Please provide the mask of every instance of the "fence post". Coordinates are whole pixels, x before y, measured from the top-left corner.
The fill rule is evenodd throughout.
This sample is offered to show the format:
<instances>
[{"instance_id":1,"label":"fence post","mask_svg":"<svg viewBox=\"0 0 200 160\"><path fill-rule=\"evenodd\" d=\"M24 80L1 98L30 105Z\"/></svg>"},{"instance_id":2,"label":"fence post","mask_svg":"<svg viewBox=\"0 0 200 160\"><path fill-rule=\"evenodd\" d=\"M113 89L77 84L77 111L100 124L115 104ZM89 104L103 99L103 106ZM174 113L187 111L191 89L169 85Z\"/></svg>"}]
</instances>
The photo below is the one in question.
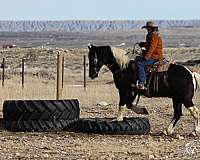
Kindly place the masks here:
<instances>
[{"instance_id":1,"label":"fence post","mask_svg":"<svg viewBox=\"0 0 200 160\"><path fill-rule=\"evenodd\" d=\"M86 90L86 56L84 54L84 90Z\"/></svg>"},{"instance_id":2,"label":"fence post","mask_svg":"<svg viewBox=\"0 0 200 160\"><path fill-rule=\"evenodd\" d=\"M22 58L22 89L24 89L24 73L25 69L24 71L25 64L25 60L26 59Z\"/></svg>"},{"instance_id":3,"label":"fence post","mask_svg":"<svg viewBox=\"0 0 200 160\"><path fill-rule=\"evenodd\" d=\"M62 63L63 57L62 59L63 55L62 53L58 53L57 56L57 86L56 99L58 100L62 98Z\"/></svg>"},{"instance_id":4,"label":"fence post","mask_svg":"<svg viewBox=\"0 0 200 160\"><path fill-rule=\"evenodd\" d=\"M62 56L62 89L64 86L64 60L65 62L64 56Z\"/></svg>"},{"instance_id":5,"label":"fence post","mask_svg":"<svg viewBox=\"0 0 200 160\"><path fill-rule=\"evenodd\" d=\"M5 58L3 58L2 66L3 70L2 75L2 87L4 87L5 75Z\"/></svg>"}]
</instances>

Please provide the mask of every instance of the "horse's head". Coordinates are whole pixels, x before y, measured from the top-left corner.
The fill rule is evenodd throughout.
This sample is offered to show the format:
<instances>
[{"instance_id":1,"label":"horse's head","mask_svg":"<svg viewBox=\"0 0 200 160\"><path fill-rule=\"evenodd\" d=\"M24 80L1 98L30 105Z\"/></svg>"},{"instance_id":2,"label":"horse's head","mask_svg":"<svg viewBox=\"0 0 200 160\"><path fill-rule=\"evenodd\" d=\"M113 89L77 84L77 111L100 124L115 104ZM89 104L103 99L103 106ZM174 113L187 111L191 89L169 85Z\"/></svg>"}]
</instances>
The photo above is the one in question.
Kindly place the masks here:
<instances>
[{"instance_id":1,"label":"horse's head","mask_svg":"<svg viewBox=\"0 0 200 160\"><path fill-rule=\"evenodd\" d=\"M92 46L88 46L89 51L88 55L89 61L89 77L93 79L97 77L98 77L99 72L102 66L104 65L103 60L103 56L102 56L100 51L99 51L98 47L91 45Z\"/></svg>"}]
</instances>

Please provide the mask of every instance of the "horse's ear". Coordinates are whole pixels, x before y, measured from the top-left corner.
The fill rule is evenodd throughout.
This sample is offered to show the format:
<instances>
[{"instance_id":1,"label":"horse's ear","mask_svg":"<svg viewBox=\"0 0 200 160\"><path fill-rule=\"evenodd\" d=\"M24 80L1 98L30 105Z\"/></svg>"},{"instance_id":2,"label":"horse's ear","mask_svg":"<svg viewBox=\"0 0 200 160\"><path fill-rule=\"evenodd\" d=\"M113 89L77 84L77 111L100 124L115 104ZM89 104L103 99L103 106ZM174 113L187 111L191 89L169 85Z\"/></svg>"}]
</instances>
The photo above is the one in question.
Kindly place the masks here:
<instances>
[{"instance_id":1,"label":"horse's ear","mask_svg":"<svg viewBox=\"0 0 200 160\"><path fill-rule=\"evenodd\" d=\"M93 45L89 43L88 46L89 51L93 46Z\"/></svg>"},{"instance_id":2,"label":"horse's ear","mask_svg":"<svg viewBox=\"0 0 200 160\"><path fill-rule=\"evenodd\" d=\"M95 47L94 45L90 44L88 44L88 49L90 50Z\"/></svg>"}]
</instances>

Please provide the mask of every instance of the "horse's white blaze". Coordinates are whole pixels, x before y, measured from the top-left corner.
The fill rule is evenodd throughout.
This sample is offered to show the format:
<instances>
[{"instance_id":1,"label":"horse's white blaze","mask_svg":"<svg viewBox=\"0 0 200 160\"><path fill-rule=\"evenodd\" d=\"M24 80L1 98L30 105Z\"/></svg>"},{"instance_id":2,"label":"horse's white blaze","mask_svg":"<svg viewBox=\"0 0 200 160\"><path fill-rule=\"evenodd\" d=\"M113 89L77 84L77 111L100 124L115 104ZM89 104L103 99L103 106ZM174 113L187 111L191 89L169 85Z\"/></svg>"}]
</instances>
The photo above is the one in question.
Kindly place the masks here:
<instances>
[{"instance_id":1,"label":"horse's white blaze","mask_svg":"<svg viewBox=\"0 0 200 160\"><path fill-rule=\"evenodd\" d=\"M194 73L186 67L183 67L191 74L194 88L194 92L197 88L197 84L195 83L197 83L195 79Z\"/></svg>"}]
</instances>

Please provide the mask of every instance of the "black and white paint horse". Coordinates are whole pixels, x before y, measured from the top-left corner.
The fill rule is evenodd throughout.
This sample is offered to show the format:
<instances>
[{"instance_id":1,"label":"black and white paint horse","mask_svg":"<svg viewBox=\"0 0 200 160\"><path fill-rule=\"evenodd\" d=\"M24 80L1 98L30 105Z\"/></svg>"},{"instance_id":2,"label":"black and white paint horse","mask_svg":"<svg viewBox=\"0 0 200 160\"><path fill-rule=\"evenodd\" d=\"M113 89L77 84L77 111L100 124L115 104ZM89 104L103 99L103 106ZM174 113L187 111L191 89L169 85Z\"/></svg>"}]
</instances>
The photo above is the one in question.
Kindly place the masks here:
<instances>
[{"instance_id":1,"label":"black and white paint horse","mask_svg":"<svg viewBox=\"0 0 200 160\"><path fill-rule=\"evenodd\" d=\"M122 52L117 53L109 46L96 46L90 45L92 46L88 46L89 50L88 56L89 60L89 77L93 79L97 77L102 66L106 65L112 73L113 75L115 85L119 92L120 99L119 104L119 108L117 118L118 121L122 121L123 119L125 108L126 107L134 110L133 102L135 99L138 93L132 86L132 84L136 84L137 80L135 60L128 61L126 56ZM158 78L159 80L159 85L157 93L151 97L167 97L172 98L173 103L174 113L173 117L168 127L163 131L169 135L173 133L176 124L182 115L182 104L186 107L194 118L195 120L195 132L200 134L200 127L199 118L200 114L199 110L193 103L192 99L196 90L200 88L200 74L191 71L184 66L175 64L170 64L169 68L166 73L160 74ZM128 65L125 68L124 65Z\"/></svg>"}]
</instances>

